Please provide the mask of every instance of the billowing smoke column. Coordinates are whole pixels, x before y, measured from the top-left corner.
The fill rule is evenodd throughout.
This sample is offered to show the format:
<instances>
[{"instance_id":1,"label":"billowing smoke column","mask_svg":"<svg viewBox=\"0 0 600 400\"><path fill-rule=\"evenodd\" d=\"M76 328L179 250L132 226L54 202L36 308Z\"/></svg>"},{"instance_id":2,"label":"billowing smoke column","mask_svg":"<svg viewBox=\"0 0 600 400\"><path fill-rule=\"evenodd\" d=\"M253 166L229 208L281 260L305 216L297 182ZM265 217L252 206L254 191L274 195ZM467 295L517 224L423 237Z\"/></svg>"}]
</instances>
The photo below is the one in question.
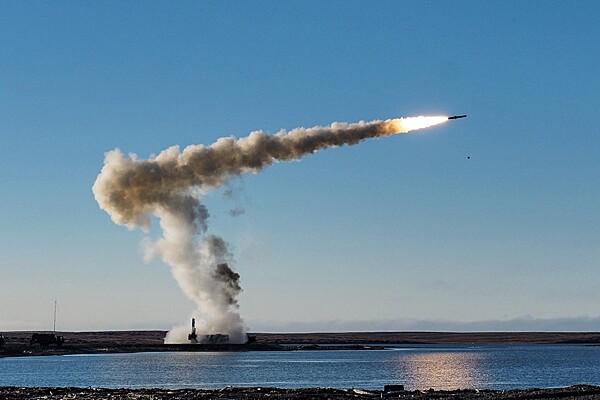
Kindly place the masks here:
<instances>
[{"instance_id":1,"label":"billowing smoke column","mask_svg":"<svg viewBox=\"0 0 600 400\"><path fill-rule=\"evenodd\" d=\"M239 275L230 268L232 257L224 240L211 234L201 239L207 228L208 211L200 202L201 195L222 185L232 177L247 173L257 173L274 162L295 160L324 148L355 144L363 140L421 129L447 121L447 116L427 117L416 117L354 123L335 123L327 127L298 128L288 132L281 131L273 136L257 130L244 138L222 137L210 146L198 145L188 146L180 153L178 146L174 146L147 160L139 160L135 154L124 155L118 148L106 153L104 165L93 186L93 193L101 209L105 210L116 224L124 225L131 229L139 228L149 231L152 215L159 219L162 235L158 241L146 243L146 255L150 258L157 256L172 267L172 274L187 297L196 302L199 319L198 331L204 334L228 334L231 342L244 342L246 327L237 310L237 297L241 290ZM187 324L170 331L165 340L169 342L182 342L186 340Z\"/></svg>"}]
</instances>

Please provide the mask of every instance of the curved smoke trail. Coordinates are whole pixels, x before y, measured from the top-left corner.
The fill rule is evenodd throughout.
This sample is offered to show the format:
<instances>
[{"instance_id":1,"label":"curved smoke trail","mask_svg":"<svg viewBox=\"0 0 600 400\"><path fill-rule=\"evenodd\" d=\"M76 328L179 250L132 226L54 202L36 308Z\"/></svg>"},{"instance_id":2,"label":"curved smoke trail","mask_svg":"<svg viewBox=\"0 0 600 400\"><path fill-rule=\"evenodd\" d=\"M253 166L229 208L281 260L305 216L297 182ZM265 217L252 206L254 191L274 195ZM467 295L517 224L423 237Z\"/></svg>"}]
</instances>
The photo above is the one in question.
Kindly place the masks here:
<instances>
[{"instance_id":1,"label":"curved smoke trail","mask_svg":"<svg viewBox=\"0 0 600 400\"><path fill-rule=\"evenodd\" d=\"M174 146L147 160L139 160L135 154L124 155L118 148L105 154L104 165L93 186L93 193L101 209L105 210L116 224L124 225L131 229L140 228L148 232L152 215L157 217L163 233L162 238L147 245L147 257L159 256L172 267L172 273L185 295L195 302L201 315L198 330L205 334L228 334L232 342L245 342L246 327L237 310L237 296L240 292L239 277L229 266L232 258L223 239L213 235L199 239L200 234L206 232L208 213L200 201L199 189L205 192L220 186L234 176L258 172L277 161L298 160L303 156L325 148L356 144L362 140L407 132L439 124L448 120L446 116L428 117L416 117L353 123L334 123L327 127L298 128L288 132L281 131L273 136L258 130L243 138L222 137L210 146L200 145L187 146L181 153L178 146ZM166 341L183 341L181 335L185 328L177 328L167 336Z\"/></svg>"}]
</instances>

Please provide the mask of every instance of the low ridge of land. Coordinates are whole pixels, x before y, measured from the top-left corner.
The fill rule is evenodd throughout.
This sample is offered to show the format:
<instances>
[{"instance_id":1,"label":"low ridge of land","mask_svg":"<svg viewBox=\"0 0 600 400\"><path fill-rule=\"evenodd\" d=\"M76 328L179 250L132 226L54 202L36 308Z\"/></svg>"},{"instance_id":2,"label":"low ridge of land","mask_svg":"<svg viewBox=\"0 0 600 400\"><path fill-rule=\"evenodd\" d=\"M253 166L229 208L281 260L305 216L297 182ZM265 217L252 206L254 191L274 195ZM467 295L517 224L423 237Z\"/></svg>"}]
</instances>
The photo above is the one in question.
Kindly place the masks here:
<instances>
[{"instance_id":1,"label":"low ridge of land","mask_svg":"<svg viewBox=\"0 0 600 400\"><path fill-rule=\"evenodd\" d=\"M297 343L302 344L309 343L322 344L326 343L349 344L367 344L371 343L384 344L544 344L577 343L600 344L600 332L461 332L347 332L343 333L256 333L257 342L279 343L277 344Z\"/></svg>"},{"instance_id":2,"label":"low ridge of land","mask_svg":"<svg viewBox=\"0 0 600 400\"><path fill-rule=\"evenodd\" d=\"M250 333L256 337L256 343L277 344L444 344L552 344L567 343L600 344L600 332L339 332L335 333ZM145 330L143 331L108 331L86 332L57 332L57 335L64 335L65 343L74 344L140 344L155 345L162 344L167 331L158 330ZM28 343L33 332L29 331L3 332L7 343Z\"/></svg>"}]
</instances>

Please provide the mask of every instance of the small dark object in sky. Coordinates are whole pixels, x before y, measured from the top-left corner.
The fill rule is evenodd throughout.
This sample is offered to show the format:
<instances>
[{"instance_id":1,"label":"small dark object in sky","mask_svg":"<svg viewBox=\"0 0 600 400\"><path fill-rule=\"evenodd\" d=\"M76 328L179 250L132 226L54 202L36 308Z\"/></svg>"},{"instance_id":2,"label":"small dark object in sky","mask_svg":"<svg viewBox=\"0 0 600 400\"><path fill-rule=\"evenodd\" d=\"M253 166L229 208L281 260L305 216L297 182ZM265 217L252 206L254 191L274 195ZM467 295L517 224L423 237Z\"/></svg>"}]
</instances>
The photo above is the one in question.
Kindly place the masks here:
<instances>
[{"instance_id":1,"label":"small dark object in sky","mask_svg":"<svg viewBox=\"0 0 600 400\"><path fill-rule=\"evenodd\" d=\"M471 157L472 156L467 156L467 159L470 159Z\"/></svg>"},{"instance_id":2,"label":"small dark object in sky","mask_svg":"<svg viewBox=\"0 0 600 400\"><path fill-rule=\"evenodd\" d=\"M456 116L452 116L448 117L448 120L453 120L462 118L466 118L468 116L466 115L454 115Z\"/></svg>"}]
</instances>

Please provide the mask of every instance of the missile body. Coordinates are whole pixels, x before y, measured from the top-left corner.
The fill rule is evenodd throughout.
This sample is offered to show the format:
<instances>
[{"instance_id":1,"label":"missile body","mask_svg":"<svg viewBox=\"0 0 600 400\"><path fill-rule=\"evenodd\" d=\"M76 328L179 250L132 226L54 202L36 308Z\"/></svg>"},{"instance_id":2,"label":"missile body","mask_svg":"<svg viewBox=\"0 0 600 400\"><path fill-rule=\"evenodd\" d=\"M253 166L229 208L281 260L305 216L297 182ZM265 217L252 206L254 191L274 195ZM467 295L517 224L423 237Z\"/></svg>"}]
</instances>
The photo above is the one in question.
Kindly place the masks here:
<instances>
[{"instance_id":1,"label":"missile body","mask_svg":"<svg viewBox=\"0 0 600 400\"><path fill-rule=\"evenodd\" d=\"M448 120L453 120L462 118L466 118L468 116L466 115L454 115L456 116L452 116L448 117Z\"/></svg>"}]
</instances>

